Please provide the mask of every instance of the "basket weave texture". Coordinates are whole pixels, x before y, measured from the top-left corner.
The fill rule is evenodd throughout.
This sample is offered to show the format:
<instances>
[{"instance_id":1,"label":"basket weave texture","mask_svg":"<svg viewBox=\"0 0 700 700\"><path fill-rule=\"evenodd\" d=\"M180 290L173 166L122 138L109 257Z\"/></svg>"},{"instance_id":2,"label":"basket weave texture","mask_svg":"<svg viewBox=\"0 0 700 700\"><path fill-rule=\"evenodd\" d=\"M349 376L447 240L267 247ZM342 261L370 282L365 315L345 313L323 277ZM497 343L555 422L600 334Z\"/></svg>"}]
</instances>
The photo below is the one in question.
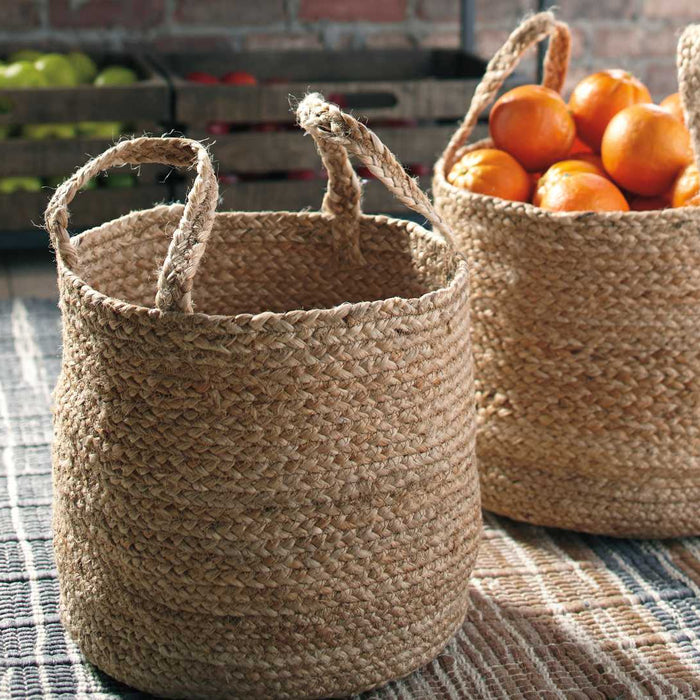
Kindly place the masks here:
<instances>
[{"instance_id":1,"label":"basket weave texture","mask_svg":"<svg viewBox=\"0 0 700 700\"><path fill-rule=\"evenodd\" d=\"M484 507L519 520L608 535L654 537L700 534L700 207L624 213L550 213L526 203L517 203L459 190L447 182L446 175L463 152L492 144L487 140L464 147L480 113L489 105L526 48L549 36L551 40L545 62L544 84L560 92L564 82L569 53L569 29L549 12L527 18L492 59L467 115L434 171L435 207L450 224L471 268L472 337L476 366L478 418L477 449ZM696 157L700 154L700 26L691 26L681 36L678 51L679 85Z\"/></svg>"},{"instance_id":2,"label":"basket weave texture","mask_svg":"<svg viewBox=\"0 0 700 700\"><path fill-rule=\"evenodd\" d=\"M54 488L55 549L61 585L62 619L89 660L118 679L155 694L191 698L292 698L350 694L401 676L434 658L464 620L468 582L481 532L479 489L474 456L475 420L466 261L451 247L449 232L423 194L371 131L316 96L308 96L298 108L301 125L314 136L330 177L321 213L216 213L217 181L204 146L186 139L138 139L120 143L86 165L56 191L47 211L47 226L57 252L64 341L62 370L55 395ZM70 239L66 229L68 202L91 176L108 167L147 162L197 167L187 203L133 213ZM360 213L361 187L346 152L356 153L399 198L431 220L435 233L409 222Z\"/></svg>"}]
</instances>

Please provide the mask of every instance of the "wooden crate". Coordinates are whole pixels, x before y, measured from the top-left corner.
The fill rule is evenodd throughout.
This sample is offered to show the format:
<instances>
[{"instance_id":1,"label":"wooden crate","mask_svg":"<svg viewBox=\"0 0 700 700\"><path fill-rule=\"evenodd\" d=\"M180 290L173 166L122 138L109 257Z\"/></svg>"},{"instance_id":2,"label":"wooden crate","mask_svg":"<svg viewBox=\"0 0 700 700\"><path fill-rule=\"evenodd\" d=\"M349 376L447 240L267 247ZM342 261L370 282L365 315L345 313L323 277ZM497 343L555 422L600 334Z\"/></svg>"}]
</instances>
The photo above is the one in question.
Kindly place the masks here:
<instances>
[{"instance_id":1,"label":"wooden crate","mask_svg":"<svg viewBox=\"0 0 700 700\"><path fill-rule=\"evenodd\" d=\"M22 125L29 123L69 123L87 121L126 122L136 134L150 133L159 134L164 130L160 125L171 121L171 96L169 84L148 59L111 54L100 54L87 50L100 67L114 63L130 67L139 75L141 81L127 86L96 87L89 85L27 89L0 89L0 105L12 104L11 109L0 112L0 124ZM111 145L112 139L76 137L69 139L32 140L20 138L8 138L0 141L0 177L25 176L47 177L68 175L94 155L98 155ZM158 181L163 167L146 167L138 183L133 188L92 190L81 193L71 217L72 230L78 230L96 225L109 219L115 211L117 215L169 198L171 189ZM7 240L3 247L23 247L24 238L16 232L27 232L26 241L33 241L36 237L34 224L40 223L51 191L47 188L37 193L21 192L0 196L0 237L5 236Z\"/></svg>"},{"instance_id":2,"label":"wooden crate","mask_svg":"<svg viewBox=\"0 0 700 700\"><path fill-rule=\"evenodd\" d=\"M78 194L70 207L70 230L73 232L92 227L135 210L150 208L156 204L170 199L170 190L159 184L141 184L129 189L107 188L85 191ZM53 191L47 187L39 192L18 192L6 195L0 195L0 231L3 235L0 239L0 248L7 247L20 248L35 247L38 233L43 242L44 246L48 246L48 236L37 228L43 225L44 211ZM6 237L7 241L3 246L2 237ZM27 245L22 243L25 237Z\"/></svg>"},{"instance_id":3,"label":"wooden crate","mask_svg":"<svg viewBox=\"0 0 700 700\"><path fill-rule=\"evenodd\" d=\"M114 63L132 68L140 78L138 82L125 86L109 86L97 88L91 85L80 85L76 86L14 89L0 89L0 124L15 124L88 121L159 122L170 120L170 92L168 84L147 58L110 54L95 55L94 51L87 51L101 67Z\"/></svg>"},{"instance_id":4,"label":"wooden crate","mask_svg":"<svg viewBox=\"0 0 700 700\"><path fill-rule=\"evenodd\" d=\"M190 137L210 140L220 173L245 173L244 182L222 186L224 207L245 210L318 208L325 181L253 180L249 176L293 170L319 170L320 163L311 138L304 138L298 128L289 128L295 122L289 95L299 98L311 90L320 92L367 122L405 165L421 164L424 171L437 159L467 108L486 65L481 59L456 50L380 50L372 51L299 51L232 53L228 55L166 54L157 58L173 85L175 117L179 127ZM257 77L259 85L245 86L193 83L184 78L190 71L205 71L218 76L232 70L248 71ZM365 202L366 210L390 213L405 211L377 182L367 182ZM211 135L206 128L210 122L227 122L236 126L231 133ZM255 125L277 125L278 131L258 131ZM509 89L519 80L509 80ZM485 135L485 127L480 125L479 132Z\"/></svg>"}]
</instances>

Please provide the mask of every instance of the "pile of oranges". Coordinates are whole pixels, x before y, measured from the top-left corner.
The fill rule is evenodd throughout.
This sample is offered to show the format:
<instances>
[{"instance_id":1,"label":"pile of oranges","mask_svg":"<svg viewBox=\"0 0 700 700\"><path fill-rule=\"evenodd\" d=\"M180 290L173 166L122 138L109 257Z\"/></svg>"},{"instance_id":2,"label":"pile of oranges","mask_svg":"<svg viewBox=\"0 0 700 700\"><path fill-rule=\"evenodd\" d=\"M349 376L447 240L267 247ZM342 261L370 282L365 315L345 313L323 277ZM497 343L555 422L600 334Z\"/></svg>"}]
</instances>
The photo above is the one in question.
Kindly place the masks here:
<instances>
[{"instance_id":1,"label":"pile of oranges","mask_svg":"<svg viewBox=\"0 0 700 700\"><path fill-rule=\"evenodd\" d=\"M613 69L599 72L584 78L574 89L567 105L557 92L539 85L520 86L502 95L492 108L489 119L489 131L494 147L469 151L453 166L447 178L450 183L467 190L508 200L528 202L550 211L611 211L650 210L684 206L700 206L700 175L693 159L689 133L685 125L679 94L675 93L656 106L644 84L626 71Z\"/></svg>"}]
</instances>

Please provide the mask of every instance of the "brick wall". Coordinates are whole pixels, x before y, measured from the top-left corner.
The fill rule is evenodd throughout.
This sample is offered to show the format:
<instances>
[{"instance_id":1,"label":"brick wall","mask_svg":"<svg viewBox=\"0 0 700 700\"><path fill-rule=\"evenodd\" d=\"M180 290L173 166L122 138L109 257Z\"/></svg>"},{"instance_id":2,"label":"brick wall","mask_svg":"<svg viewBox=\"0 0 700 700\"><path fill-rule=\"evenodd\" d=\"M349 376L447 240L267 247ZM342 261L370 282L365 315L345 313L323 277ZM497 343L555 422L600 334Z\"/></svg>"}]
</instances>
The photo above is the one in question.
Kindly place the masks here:
<instances>
[{"instance_id":1,"label":"brick wall","mask_svg":"<svg viewBox=\"0 0 700 700\"><path fill-rule=\"evenodd\" d=\"M145 44L167 50L266 49L278 46L305 49L353 47L450 47L459 45L458 0L212 0L205 2L194 0L3 0L0 40L8 50L22 44L45 45L97 44L111 49L127 49ZM571 23L574 34L574 61L572 81L599 67L620 66L631 70L644 80L657 98L676 90L674 50L678 31L690 21L700 21L700 0L559 0L560 15ZM536 6L535 0L477 0L476 50L487 58L494 52L522 16ZM532 59L525 66L532 68Z\"/></svg>"}]
</instances>

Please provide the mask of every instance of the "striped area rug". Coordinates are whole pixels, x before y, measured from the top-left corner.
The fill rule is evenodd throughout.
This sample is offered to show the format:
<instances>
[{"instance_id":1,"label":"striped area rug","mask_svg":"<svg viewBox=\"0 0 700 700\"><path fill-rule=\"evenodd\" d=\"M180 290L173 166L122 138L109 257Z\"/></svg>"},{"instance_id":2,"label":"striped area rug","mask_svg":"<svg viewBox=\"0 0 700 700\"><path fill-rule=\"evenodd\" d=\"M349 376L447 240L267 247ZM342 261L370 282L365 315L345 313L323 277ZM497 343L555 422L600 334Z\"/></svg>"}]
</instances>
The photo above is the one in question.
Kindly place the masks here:
<instances>
[{"instance_id":1,"label":"striped area rug","mask_svg":"<svg viewBox=\"0 0 700 700\"><path fill-rule=\"evenodd\" d=\"M671 541L622 541L530 527L487 515L484 542L471 584L472 602L470 613L458 635L432 664L404 679L363 695L366 700L451 698L700 698L700 538ZM51 484L49 446L51 438L50 397L60 363L60 319L54 303L16 300L0 302L0 698L135 698L144 696L119 684L88 665L60 626L57 609L58 591L50 531Z\"/></svg>"}]
</instances>

